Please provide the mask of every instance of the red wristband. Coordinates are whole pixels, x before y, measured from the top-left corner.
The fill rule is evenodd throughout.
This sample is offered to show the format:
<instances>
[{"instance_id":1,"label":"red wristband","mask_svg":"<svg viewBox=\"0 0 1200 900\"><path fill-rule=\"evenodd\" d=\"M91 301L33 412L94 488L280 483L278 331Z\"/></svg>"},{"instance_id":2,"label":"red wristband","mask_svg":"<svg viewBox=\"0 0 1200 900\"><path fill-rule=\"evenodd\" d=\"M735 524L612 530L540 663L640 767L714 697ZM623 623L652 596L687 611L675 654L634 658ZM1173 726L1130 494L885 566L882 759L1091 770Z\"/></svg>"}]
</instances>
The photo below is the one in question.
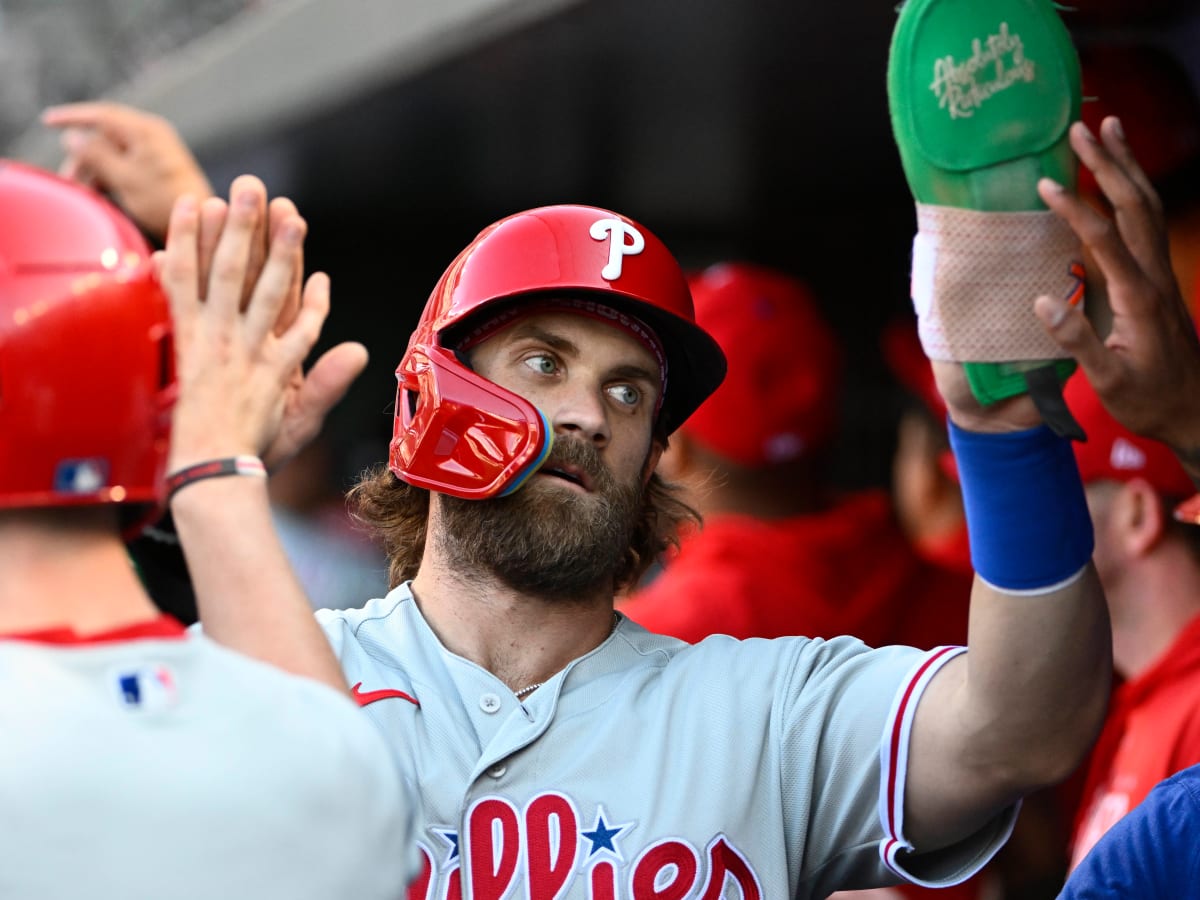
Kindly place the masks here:
<instances>
[{"instance_id":1,"label":"red wristband","mask_svg":"<svg viewBox=\"0 0 1200 900\"><path fill-rule=\"evenodd\" d=\"M255 456L243 455L202 462L186 467L167 476L166 483L166 498L168 503L179 490L192 483L209 478L233 475L243 475L266 478L267 472L262 460Z\"/></svg>"}]
</instances>

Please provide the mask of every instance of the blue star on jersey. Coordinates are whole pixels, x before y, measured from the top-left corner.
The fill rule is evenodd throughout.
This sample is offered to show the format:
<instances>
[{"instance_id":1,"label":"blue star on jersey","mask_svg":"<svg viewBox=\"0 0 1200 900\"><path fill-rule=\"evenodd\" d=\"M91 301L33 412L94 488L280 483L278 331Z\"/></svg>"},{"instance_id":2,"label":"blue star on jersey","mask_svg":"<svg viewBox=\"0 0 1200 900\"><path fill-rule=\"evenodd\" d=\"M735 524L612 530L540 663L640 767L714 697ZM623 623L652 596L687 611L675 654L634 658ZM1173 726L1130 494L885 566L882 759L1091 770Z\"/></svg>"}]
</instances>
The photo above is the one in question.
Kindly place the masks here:
<instances>
[{"instance_id":1,"label":"blue star on jersey","mask_svg":"<svg viewBox=\"0 0 1200 900\"><path fill-rule=\"evenodd\" d=\"M446 863L450 863L457 859L459 855L459 839L457 830L435 828L434 831L449 847L449 851L446 857Z\"/></svg>"},{"instance_id":2,"label":"blue star on jersey","mask_svg":"<svg viewBox=\"0 0 1200 900\"><path fill-rule=\"evenodd\" d=\"M621 832L630 827L634 823L625 823L610 827L605 820L605 812L603 806L598 806L595 822L592 831L582 831L580 835L591 842L591 849L588 854L589 858L599 852L607 852L619 860L623 860L623 857L616 845L615 838Z\"/></svg>"}]
</instances>

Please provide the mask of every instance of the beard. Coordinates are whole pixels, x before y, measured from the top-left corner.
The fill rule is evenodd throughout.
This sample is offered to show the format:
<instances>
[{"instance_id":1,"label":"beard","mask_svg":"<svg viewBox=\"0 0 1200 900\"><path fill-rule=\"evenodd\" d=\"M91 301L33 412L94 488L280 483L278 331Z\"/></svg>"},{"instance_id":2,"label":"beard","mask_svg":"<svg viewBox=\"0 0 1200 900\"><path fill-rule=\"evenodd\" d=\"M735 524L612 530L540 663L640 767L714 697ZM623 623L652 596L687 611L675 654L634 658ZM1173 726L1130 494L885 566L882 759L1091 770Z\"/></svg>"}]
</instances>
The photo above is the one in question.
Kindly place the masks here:
<instances>
[{"instance_id":1,"label":"beard","mask_svg":"<svg viewBox=\"0 0 1200 900\"><path fill-rule=\"evenodd\" d=\"M600 589L611 590L623 564L642 511L645 493L640 480L624 485L618 483L589 442L559 438L542 470L565 463L583 469L591 480L592 492L584 494L554 486L549 479L533 478L513 494L482 501L439 495L444 526L435 538L447 559L461 574L483 569L514 591L554 601L585 601Z\"/></svg>"}]
</instances>

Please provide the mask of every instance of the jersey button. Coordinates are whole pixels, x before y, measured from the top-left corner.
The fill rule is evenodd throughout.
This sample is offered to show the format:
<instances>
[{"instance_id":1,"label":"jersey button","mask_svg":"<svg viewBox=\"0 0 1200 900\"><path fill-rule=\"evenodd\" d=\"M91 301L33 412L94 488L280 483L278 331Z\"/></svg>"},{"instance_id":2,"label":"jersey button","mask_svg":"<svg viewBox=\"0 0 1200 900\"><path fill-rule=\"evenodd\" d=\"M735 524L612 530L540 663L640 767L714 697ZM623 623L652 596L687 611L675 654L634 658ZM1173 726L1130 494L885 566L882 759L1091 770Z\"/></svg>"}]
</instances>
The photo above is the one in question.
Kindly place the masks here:
<instances>
[{"instance_id":1,"label":"jersey button","mask_svg":"<svg viewBox=\"0 0 1200 900\"><path fill-rule=\"evenodd\" d=\"M507 771L506 766L502 764L495 764L486 771L488 775L495 779L501 778Z\"/></svg>"},{"instance_id":2,"label":"jersey button","mask_svg":"<svg viewBox=\"0 0 1200 900\"><path fill-rule=\"evenodd\" d=\"M493 693L486 693L480 696L479 703L480 709L487 714L494 714L500 710L502 703L500 697Z\"/></svg>"}]
</instances>

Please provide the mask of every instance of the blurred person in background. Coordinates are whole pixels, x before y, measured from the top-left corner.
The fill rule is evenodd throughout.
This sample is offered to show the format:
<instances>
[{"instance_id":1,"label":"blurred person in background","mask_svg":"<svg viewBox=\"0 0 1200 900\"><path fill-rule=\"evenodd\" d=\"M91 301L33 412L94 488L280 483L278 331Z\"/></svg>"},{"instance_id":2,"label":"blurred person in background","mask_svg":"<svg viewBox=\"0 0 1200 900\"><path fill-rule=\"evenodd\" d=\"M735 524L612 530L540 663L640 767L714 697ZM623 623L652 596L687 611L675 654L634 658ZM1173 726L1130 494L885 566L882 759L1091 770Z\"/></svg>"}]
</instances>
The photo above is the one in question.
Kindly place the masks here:
<instances>
[{"instance_id":1,"label":"blurred person in background","mask_svg":"<svg viewBox=\"0 0 1200 900\"><path fill-rule=\"evenodd\" d=\"M902 530L922 558L937 566L964 573L972 571L967 537L965 512L957 472L946 429L946 407L936 388L933 370L921 347L915 320L895 320L886 327L880 341L880 348L888 368L907 397L898 423L896 448L892 471L892 492L896 515Z\"/></svg>"},{"instance_id":2,"label":"blurred person in background","mask_svg":"<svg viewBox=\"0 0 1200 900\"><path fill-rule=\"evenodd\" d=\"M1124 680L1114 694L1105 725L1091 759L1071 849L1071 866L1076 866L1097 840L1165 778L1200 761L1200 525L1176 521L1173 508L1195 491L1192 482L1169 448L1131 432L1107 413L1084 375L1075 375L1064 392L1072 411L1088 433L1088 442L1075 444L1096 535L1094 558L1108 601L1113 633L1113 668Z\"/></svg>"},{"instance_id":3,"label":"blurred person in background","mask_svg":"<svg viewBox=\"0 0 1200 900\"><path fill-rule=\"evenodd\" d=\"M339 609L361 604L365 598L380 596L387 592L387 565L382 553L355 527L346 510L345 499L336 475L335 451L330 437L323 433L270 478L268 485L275 528L314 609Z\"/></svg>"},{"instance_id":4,"label":"blurred person in background","mask_svg":"<svg viewBox=\"0 0 1200 900\"><path fill-rule=\"evenodd\" d=\"M798 635L827 638L849 633L874 646L901 642L924 648L965 642L970 575L950 573L921 562L900 530L885 490L840 493L830 484L829 458L834 449L840 399L842 349L805 284L780 271L740 262L717 264L689 278L698 323L719 342L729 361L727 379L674 436L660 468L669 479L683 482L704 523L691 531L657 576L622 602L619 609L649 630L694 642L717 632L740 638ZM873 558L870 567L860 564L865 553Z\"/></svg>"}]
</instances>

